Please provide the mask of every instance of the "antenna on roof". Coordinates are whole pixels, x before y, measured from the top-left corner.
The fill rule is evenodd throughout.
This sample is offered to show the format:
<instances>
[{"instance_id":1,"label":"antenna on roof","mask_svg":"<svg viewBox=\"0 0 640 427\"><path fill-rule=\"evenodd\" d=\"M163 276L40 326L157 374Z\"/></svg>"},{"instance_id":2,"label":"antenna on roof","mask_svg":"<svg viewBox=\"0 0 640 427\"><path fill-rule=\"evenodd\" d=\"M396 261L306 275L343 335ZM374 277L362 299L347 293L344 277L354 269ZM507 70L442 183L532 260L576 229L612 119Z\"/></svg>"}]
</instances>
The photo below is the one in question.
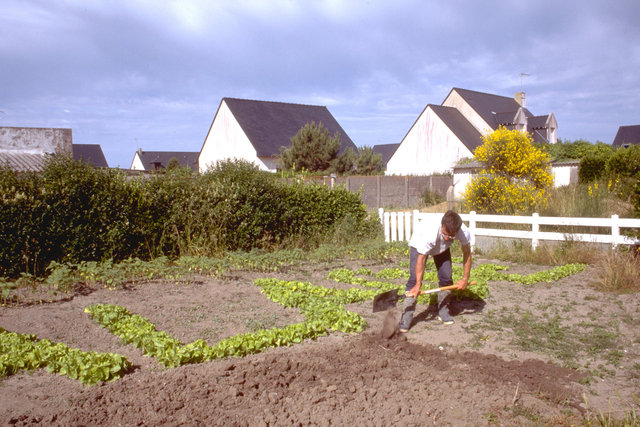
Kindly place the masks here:
<instances>
[{"instance_id":1,"label":"antenna on roof","mask_svg":"<svg viewBox=\"0 0 640 427\"><path fill-rule=\"evenodd\" d=\"M521 91L522 93L523 91L523 77L527 77L531 75L523 72L521 72L520 75Z\"/></svg>"}]
</instances>

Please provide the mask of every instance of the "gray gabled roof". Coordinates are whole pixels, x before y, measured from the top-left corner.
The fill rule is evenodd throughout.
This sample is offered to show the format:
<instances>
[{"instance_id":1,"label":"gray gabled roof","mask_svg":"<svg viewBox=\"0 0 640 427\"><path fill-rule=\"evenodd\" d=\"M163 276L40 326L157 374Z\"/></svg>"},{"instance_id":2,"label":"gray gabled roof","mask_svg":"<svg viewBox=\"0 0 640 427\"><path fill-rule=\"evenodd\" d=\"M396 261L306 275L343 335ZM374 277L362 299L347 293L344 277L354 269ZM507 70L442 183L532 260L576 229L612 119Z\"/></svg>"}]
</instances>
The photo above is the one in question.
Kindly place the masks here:
<instances>
[{"instance_id":1,"label":"gray gabled roof","mask_svg":"<svg viewBox=\"0 0 640 427\"><path fill-rule=\"evenodd\" d=\"M138 149L137 153L146 171L147 170L154 170L164 168L166 168L171 160L175 158L179 163L182 166L190 167L193 171L198 171L198 162L199 152L148 151L144 151Z\"/></svg>"},{"instance_id":2,"label":"gray gabled roof","mask_svg":"<svg viewBox=\"0 0 640 427\"><path fill-rule=\"evenodd\" d=\"M448 107L430 104L426 107L430 107L434 112L472 153L478 146L482 145L482 136L478 130L462 115L458 109L452 107Z\"/></svg>"},{"instance_id":3,"label":"gray gabled roof","mask_svg":"<svg viewBox=\"0 0 640 427\"><path fill-rule=\"evenodd\" d=\"M296 135L302 127L311 122L318 124L322 123L323 127L329 131L330 136L334 136L336 132L340 135L341 145L340 153L349 147L357 152L357 147L325 106L320 106L231 98L224 97L222 101L226 104L256 150L258 157L276 157L280 155L280 147L290 147L292 137Z\"/></svg>"},{"instance_id":4,"label":"gray gabled roof","mask_svg":"<svg viewBox=\"0 0 640 427\"><path fill-rule=\"evenodd\" d=\"M630 126L620 126L618 130L612 145L615 146L622 146L626 144L640 144L640 125L632 125Z\"/></svg>"},{"instance_id":5,"label":"gray gabled roof","mask_svg":"<svg viewBox=\"0 0 640 427\"><path fill-rule=\"evenodd\" d=\"M456 91L483 119L490 126L495 130L500 126L499 121L504 119L505 113L512 113L514 117L516 113L521 106L514 98L491 94L464 89L458 88L453 88L451 92ZM534 116L528 109L523 108L526 118Z\"/></svg>"},{"instance_id":6,"label":"gray gabled roof","mask_svg":"<svg viewBox=\"0 0 640 427\"><path fill-rule=\"evenodd\" d=\"M372 148L373 152L382 156L382 164L384 167L400 145L400 143L396 143L392 144L384 144L374 145Z\"/></svg>"},{"instance_id":7,"label":"gray gabled roof","mask_svg":"<svg viewBox=\"0 0 640 427\"><path fill-rule=\"evenodd\" d=\"M534 129L546 129L547 127L547 122L549 119L549 115L546 115L542 116L536 116L528 117L527 121L528 123L528 127L529 131L533 130Z\"/></svg>"},{"instance_id":8,"label":"gray gabled roof","mask_svg":"<svg viewBox=\"0 0 640 427\"><path fill-rule=\"evenodd\" d=\"M72 152L73 160L83 161L96 167L108 167L107 161L99 144L72 144Z\"/></svg>"}]
</instances>

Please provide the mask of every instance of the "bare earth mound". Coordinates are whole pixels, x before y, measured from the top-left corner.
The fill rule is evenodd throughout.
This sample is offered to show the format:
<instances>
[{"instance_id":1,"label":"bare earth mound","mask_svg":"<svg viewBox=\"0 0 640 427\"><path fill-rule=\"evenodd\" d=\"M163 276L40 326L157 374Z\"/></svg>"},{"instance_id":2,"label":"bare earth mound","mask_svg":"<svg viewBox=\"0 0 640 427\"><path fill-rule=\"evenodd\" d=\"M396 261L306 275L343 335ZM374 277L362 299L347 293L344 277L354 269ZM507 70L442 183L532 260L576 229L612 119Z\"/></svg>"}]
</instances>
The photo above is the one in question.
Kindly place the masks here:
<instances>
[{"instance_id":1,"label":"bare earth mound","mask_svg":"<svg viewBox=\"0 0 640 427\"><path fill-rule=\"evenodd\" d=\"M201 338L212 344L222 338L257 329L278 327L303 320L299 313L267 300L253 283L254 278L275 276L255 273L236 273L232 278L208 279L186 284L151 282L116 291L100 289L59 302L0 308L0 326L13 332L30 333L81 349L124 354L134 365L134 370L120 380L91 387L45 371L25 372L0 380L0 420L6 425L476 425L498 422L508 425L563 424L579 423L595 411L610 411L620 418L634 405L630 395L639 389L637 313L638 296L595 295L584 283L590 270L554 283L525 286L504 282L490 283L491 297L484 303L460 302L454 326L437 324L429 307L422 307L409 334L384 338L384 313L371 314L371 301L347 307L365 316L370 327L360 335L335 334L291 347L277 348L240 359L228 359L166 370L91 321L82 309L97 302L119 304L144 317L185 343ZM622 355L614 365L607 365L608 352L594 359L589 366L609 366L598 377L585 365L568 368L554 352L523 348L506 325L492 325L497 313L511 313L530 309L530 323L562 314L562 330L589 319L594 310L630 320L617 322L615 345ZM308 281L321 286L344 286L325 279L327 271L338 266L298 266L275 277ZM389 262L364 265L375 271L393 265ZM352 262L346 267L357 268L364 264ZM532 272L540 267L526 267Z\"/></svg>"}]
</instances>

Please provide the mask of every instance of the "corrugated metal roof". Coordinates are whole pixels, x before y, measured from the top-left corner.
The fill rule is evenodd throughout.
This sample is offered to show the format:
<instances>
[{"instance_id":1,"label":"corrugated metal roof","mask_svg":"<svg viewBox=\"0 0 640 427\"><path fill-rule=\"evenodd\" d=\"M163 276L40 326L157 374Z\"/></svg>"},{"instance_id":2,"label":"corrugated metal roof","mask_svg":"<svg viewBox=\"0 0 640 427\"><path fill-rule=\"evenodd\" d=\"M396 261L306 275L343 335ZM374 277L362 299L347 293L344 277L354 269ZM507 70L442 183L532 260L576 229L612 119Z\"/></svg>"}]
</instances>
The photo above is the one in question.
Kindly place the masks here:
<instances>
[{"instance_id":1,"label":"corrugated metal roof","mask_svg":"<svg viewBox=\"0 0 640 427\"><path fill-rule=\"evenodd\" d=\"M2 166L6 166L18 172L41 172L44 168L47 155L43 153L41 154L25 153L18 151L0 151L0 163Z\"/></svg>"}]
</instances>

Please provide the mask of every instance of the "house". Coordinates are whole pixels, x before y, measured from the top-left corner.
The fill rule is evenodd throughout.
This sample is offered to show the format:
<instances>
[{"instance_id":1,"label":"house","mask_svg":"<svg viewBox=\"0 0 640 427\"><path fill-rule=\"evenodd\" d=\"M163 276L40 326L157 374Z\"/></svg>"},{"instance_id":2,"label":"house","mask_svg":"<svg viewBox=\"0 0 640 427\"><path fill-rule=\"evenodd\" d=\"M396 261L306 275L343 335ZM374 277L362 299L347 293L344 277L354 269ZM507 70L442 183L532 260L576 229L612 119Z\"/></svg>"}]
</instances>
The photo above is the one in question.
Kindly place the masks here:
<instances>
[{"instance_id":1,"label":"house","mask_svg":"<svg viewBox=\"0 0 640 427\"><path fill-rule=\"evenodd\" d=\"M88 164L90 164L96 167L108 168L107 162L100 145L98 144L72 144L72 154L73 160L78 161L82 161Z\"/></svg>"},{"instance_id":2,"label":"house","mask_svg":"<svg viewBox=\"0 0 640 427\"><path fill-rule=\"evenodd\" d=\"M640 145L640 125L632 125L630 126L620 126L614 140L612 145L615 147L624 147L628 148L632 144L636 145Z\"/></svg>"},{"instance_id":3,"label":"house","mask_svg":"<svg viewBox=\"0 0 640 427\"><path fill-rule=\"evenodd\" d=\"M414 123L387 164L386 175L430 175L438 173L450 173L460 159L472 157L475 149L482 144L482 137L503 126L511 130L516 129L529 132L535 142L557 143L557 123L553 113L543 116L534 116L526 107L526 96L524 92L518 92L514 98L457 88L453 88L441 105L428 104Z\"/></svg>"},{"instance_id":4,"label":"house","mask_svg":"<svg viewBox=\"0 0 640 427\"><path fill-rule=\"evenodd\" d=\"M389 160L393 155L398 147L399 147L400 143L396 143L392 144L383 144L375 145L371 148L375 154L380 154L382 158L382 164L384 168L386 165Z\"/></svg>"},{"instance_id":5,"label":"house","mask_svg":"<svg viewBox=\"0 0 640 427\"><path fill-rule=\"evenodd\" d=\"M340 137L341 143L340 154L348 147L357 152L357 147L324 105L320 106L230 98L224 97L220 104L202 147L198 161L200 171L203 172L220 161L231 159L244 159L257 165L260 169L275 172L280 166L280 147L290 147L292 138L308 123L322 124L332 137L336 132Z\"/></svg>"},{"instance_id":6,"label":"house","mask_svg":"<svg viewBox=\"0 0 640 427\"><path fill-rule=\"evenodd\" d=\"M132 170L137 170L152 171L164 169L168 166L172 159L176 159L181 166L188 167L194 171L198 171L198 160L199 152L181 152L159 151L143 151L142 149L138 149L135 153L130 168Z\"/></svg>"},{"instance_id":7,"label":"house","mask_svg":"<svg viewBox=\"0 0 640 427\"><path fill-rule=\"evenodd\" d=\"M72 154L72 130L63 128L39 128L17 127L0 127L0 164L7 165L14 170L21 172L25 172L29 171L38 172L43 170L47 154L62 153Z\"/></svg>"}]
</instances>

